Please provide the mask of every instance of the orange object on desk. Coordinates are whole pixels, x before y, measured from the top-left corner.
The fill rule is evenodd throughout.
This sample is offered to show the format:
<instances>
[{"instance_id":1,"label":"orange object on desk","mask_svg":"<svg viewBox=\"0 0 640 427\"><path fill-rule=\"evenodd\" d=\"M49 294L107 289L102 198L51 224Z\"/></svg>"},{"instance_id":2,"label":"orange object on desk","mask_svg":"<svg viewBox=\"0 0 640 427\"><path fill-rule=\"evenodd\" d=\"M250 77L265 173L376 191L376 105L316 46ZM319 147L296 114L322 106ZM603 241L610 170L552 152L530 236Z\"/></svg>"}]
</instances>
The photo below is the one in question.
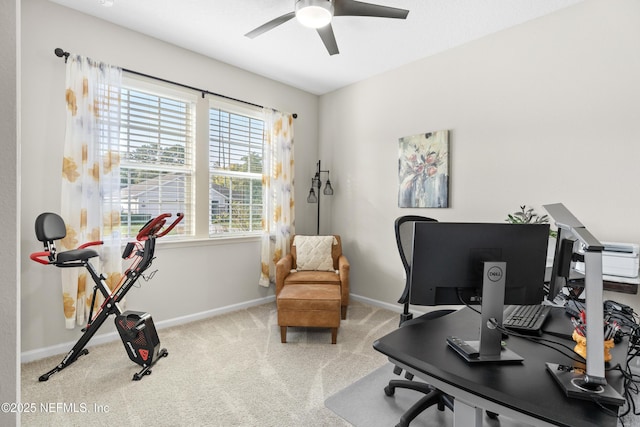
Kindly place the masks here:
<instances>
[{"instance_id":1,"label":"orange object on desk","mask_svg":"<svg viewBox=\"0 0 640 427\"><path fill-rule=\"evenodd\" d=\"M586 337L580 334L574 330L572 337L576 344L574 351L581 356L586 360L587 354L587 342ZM610 351L615 345L614 341L615 340L612 339L604 341L604 361L609 362L612 358Z\"/></svg>"}]
</instances>

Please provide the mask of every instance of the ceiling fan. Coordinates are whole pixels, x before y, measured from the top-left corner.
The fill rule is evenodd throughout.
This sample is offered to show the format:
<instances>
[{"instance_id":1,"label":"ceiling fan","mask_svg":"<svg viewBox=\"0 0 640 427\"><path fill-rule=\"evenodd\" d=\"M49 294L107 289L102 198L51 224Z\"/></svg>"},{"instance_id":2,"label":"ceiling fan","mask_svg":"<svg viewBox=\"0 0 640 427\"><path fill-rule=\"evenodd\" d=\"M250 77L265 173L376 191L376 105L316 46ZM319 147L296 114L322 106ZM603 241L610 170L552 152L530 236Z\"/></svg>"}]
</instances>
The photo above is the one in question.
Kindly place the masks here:
<instances>
[{"instance_id":1,"label":"ceiling fan","mask_svg":"<svg viewBox=\"0 0 640 427\"><path fill-rule=\"evenodd\" d=\"M339 52L337 44L331 24L333 16L363 16L402 19L406 19L409 12L408 10L384 6L352 0L295 0L295 9L264 24L245 34L245 37L254 38L296 17L302 25L316 29L330 55L338 54Z\"/></svg>"}]
</instances>

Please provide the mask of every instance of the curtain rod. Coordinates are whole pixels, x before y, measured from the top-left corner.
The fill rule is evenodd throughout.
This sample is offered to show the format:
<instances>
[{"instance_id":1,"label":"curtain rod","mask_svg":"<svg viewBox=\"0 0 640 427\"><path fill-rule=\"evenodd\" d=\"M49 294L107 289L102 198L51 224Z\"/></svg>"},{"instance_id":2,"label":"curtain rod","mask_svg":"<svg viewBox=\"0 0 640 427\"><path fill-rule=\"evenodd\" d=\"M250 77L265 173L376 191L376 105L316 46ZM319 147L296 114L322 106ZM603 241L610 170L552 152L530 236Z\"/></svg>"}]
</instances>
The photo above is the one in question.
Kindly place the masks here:
<instances>
[{"instance_id":1,"label":"curtain rod","mask_svg":"<svg viewBox=\"0 0 640 427\"><path fill-rule=\"evenodd\" d=\"M124 68L120 68L125 72L136 75L152 79L173 85L189 89L201 93L203 98L207 94L238 102L260 108L265 108L264 106L213 92L176 82L162 78L139 72ZM66 63L70 54L59 47L54 50L55 55L61 58L64 57L65 63ZM292 115L295 120L297 117L297 113L293 113Z\"/></svg>"}]
</instances>

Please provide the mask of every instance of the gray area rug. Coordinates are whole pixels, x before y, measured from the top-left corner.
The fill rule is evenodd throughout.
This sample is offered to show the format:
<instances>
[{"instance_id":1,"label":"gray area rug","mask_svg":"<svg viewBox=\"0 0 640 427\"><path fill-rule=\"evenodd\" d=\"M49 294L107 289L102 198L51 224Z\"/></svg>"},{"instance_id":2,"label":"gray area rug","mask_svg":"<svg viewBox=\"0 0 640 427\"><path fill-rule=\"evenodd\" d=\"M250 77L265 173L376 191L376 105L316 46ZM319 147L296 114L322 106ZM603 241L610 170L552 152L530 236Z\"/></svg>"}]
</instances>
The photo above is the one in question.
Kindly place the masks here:
<instances>
[{"instance_id":1,"label":"gray area rug","mask_svg":"<svg viewBox=\"0 0 640 427\"><path fill-rule=\"evenodd\" d=\"M397 388L393 397L387 397L383 390L390 379L402 379L402 377L393 374L393 364L386 364L326 400L325 405L342 418L354 426L359 427L384 427L395 426L400 419L401 415L422 397L421 393L415 391ZM453 415L450 410L440 411L434 406L426 410L411 422L411 427L440 427L453 425ZM489 419L485 414L484 426L520 427L529 426L503 417L498 421Z\"/></svg>"},{"instance_id":2,"label":"gray area rug","mask_svg":"<svg viewBox=\"0 0 640 427\"><path fill-rule=\"evenodd\" d=\"M393 397L387 397L383 390L390 379L402 379L394 374L392 364L386 364L346 388L328 398L324 403L327 407L354 426L361 427L393 426L397 424L402 414L421 398L421 394L411 390L397 389ZM452 424L453 417L451 411L439 411L433 407L419 415L411 424L411 427L438 427Z\"/></svg>"},{"instance_id":3,"label":"gray area rug","mask_svg":"<svg viewBox=\"0 0 640 427\"><path fill-rule=\"evenodd\" d=\"M415 391L397 388L393 397L387 397L383 390L390 379L403 379L393 373L393 365L388 363L379 368L325 400L326 407L355 427L386 427L395 426L404 412L420 399L423 395ZM453 425L453 415L450 410L438 411L435 405L422 413L410 423L410 427L440 427ZM484 414L483 427L524 427L529 425L500 415L496 420L490 419ZM640 426L640 421L635 417L625 417L624 423L619 422L618 426L635 427Z\"/></svg>"}]
</instances>

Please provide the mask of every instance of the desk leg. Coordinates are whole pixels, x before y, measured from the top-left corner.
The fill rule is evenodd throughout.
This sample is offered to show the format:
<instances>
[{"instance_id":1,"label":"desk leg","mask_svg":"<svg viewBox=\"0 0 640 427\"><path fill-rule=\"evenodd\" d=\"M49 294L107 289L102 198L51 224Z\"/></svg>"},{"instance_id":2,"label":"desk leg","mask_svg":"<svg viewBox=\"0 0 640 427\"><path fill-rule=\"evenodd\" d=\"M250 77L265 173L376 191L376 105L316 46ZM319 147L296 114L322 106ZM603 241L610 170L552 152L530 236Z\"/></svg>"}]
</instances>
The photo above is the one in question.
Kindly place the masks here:
<instances>
[{"instance_id":1,"label":"desk leg","mask_svg":"<svg viewBox=\"0 0 640 427\"><path fill-rule=\"evenodd\" d=\"M458 398L455 398L454 403L454 427L482 427L483 421L483 412L482 408L478 408L463 401Z\"/></svg>"}]
</instances>

